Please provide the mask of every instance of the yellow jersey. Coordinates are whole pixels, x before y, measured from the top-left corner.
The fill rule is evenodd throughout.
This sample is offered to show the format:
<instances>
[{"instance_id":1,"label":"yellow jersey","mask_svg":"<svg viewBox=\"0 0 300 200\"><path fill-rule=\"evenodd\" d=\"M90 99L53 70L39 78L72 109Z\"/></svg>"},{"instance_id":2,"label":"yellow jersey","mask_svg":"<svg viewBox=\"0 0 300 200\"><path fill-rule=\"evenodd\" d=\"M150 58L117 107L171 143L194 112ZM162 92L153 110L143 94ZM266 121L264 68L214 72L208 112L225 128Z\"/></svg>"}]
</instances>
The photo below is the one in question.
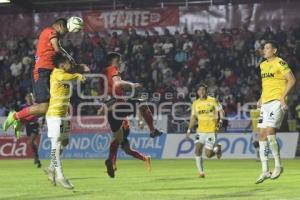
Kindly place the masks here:
<instances>
[{"instance_id":1,"label":"yellow jersey","mask_svg":"<svg viewBox=\"0 0 300 200\"><path fill-rule=\"evenodd\" d=\"M82 81L84 79L82 75L78 73L74 73L74 74L66 72L62 69L55 68L52 72L51 76L50 77L50 98L48 110L46 115L48 116L61 117L66 117L68 114L68 109L70 104L71 92L71 85L70 81L73 81L78 79Z\"/></svg>"},{"instance_id":2,"label":"yellow jersey","mask_svg":"<svg viewBox=\"0 0 300 200\"><path fill-rule=\"evenodd\" d=\"M285 61L278 57L277 57L270 61L266 60L260 64L262 83L262 92L261 99L262 103L265 103L274 100L280 100L283 94L286 87L287 82L285 78L285 75L291 71L288 65Z\"/></svg>"},{"instance_id":3,"label":"yellow jersey","mask_svg":"<svg viewBox=\"0 0 300 200\"><path fill-rule=\"evenodd\" d=\"M260 115L260 110L258 109L251 109L250 112L250 116L252 123L252 132L257 133L257 127Z\"/></svg>"},{"instance_id":4,"label":"yellow jersey","mask_svg":"<svg viewBox=\"0 0 300 200\"><path fill-rule=\"evenodd\" d=\"M221 104L214 98L209 96L205 99L198 99L192 102L192 115L196 117L197 117L198 123L197 133L214 133L216 132L218 128L217 129L218 122L217 124L218 115L218 111L222 109Z\"/></svg>"}]
</instances>

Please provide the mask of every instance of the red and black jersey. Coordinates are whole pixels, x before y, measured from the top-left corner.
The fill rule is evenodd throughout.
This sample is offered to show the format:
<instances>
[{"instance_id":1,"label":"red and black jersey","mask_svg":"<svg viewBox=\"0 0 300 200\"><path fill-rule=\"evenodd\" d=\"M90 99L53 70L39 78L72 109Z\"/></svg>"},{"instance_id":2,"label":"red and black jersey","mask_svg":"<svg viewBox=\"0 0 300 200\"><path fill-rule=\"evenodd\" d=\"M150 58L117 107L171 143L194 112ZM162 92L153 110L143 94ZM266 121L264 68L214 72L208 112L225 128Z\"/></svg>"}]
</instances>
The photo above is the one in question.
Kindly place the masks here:
<instances>
[{"instance_id":1,"label":"red and black jersey","mask_svg":"<svg viewBox=\"0 0 300 200\"><path fill-rule=\"evenodd\" d=\"M106 80L103 81L106 81L108 95L115 97L118 96L123 96L124 93L122 88L118 86L119 87L114 86L113 79L114 76L120 76L121 73L120 72L118 67L114 66L108 66L108 67L104 69L103 73L106 77ZM105 85L103 82L101 88L105 87Z\"/></svg>"}]
</instances>

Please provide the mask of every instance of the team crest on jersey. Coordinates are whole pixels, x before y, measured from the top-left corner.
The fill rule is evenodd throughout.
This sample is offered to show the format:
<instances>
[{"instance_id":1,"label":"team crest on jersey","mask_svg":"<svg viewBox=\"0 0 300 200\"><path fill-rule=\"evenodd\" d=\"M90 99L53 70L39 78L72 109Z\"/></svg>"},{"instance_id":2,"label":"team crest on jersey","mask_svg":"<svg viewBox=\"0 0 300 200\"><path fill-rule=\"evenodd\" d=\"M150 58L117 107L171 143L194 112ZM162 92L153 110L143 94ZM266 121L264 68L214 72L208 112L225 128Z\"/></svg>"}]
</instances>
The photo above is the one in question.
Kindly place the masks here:
<instances>
[{"instance_id":1,"label":"team crest on jersey","mask_svg":"<svg viewBox=\"0 0 300 200\"><path fill-rule=\"evenodd\" d=\"M280 62L279 60L279 64L283 66L286 66L288 64L286 62L281 60Z\"/></svg>"}]
</instances>

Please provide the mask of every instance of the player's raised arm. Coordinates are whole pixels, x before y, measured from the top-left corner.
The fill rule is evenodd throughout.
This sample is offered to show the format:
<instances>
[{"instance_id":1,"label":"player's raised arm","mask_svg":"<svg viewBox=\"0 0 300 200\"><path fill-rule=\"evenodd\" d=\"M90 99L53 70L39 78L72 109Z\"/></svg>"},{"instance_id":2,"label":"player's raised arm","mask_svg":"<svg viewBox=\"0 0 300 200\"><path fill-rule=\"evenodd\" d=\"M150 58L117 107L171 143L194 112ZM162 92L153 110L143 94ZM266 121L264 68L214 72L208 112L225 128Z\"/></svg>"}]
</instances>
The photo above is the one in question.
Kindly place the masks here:
<instances>
[{"instance_id":1,"label":"player's raised arm","mask_svg":"<svg viewBox=\"0 0 300 200\"><path fill-rule=\"evenodd\" d=\"M61 53L61 49L59 43L58 44L58 39L59 38L55 37L50 40L50 41L53 48L56 53Z\"/></svg>"},{"instance_id":2,"label":"player's raised arm","mask_svg":"<svg viewBox=\"0 0 300 200\"><path fill-rule=\"evenodd\" d=\"M113 80L113 84L115 87L130 88L137 88L142 86L138 83L134 83L127 81L122 80L120 76L115 76L111 79Z\"/></svg>"}]
</instances>

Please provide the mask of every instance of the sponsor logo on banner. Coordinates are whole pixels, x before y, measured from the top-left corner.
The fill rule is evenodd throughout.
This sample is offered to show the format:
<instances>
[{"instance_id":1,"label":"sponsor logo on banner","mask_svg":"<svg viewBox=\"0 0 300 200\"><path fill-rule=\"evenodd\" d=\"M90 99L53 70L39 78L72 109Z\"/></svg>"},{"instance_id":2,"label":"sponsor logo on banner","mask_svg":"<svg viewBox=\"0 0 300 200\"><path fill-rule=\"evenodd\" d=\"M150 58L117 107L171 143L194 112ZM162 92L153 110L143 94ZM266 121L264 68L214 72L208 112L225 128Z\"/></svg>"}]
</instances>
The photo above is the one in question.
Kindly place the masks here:
<instances>
[{"instance_id":1,"label":"sponsor logo on banner","mask_svg":"<svg viewBox=\"0 0 300 200\"><path fill-rule=\"evenodd\" d=\"M255 158L256 154L255 155L255 150L252 144L252 134L250 133L245 134L231 133L222 133L217 135L217 143L221 143L222 147L223 158ZM184 134L169 134L167 139L165 148L163 154L162 158L194 158L194 151L195 145L193 139L186 140ZM296 152L298 137L299 133L277 133L277 140L279 144L281 151L281 158L294 158Z\"/></svg>"},{"instance_id":2,"label":"sponsor logo on banner","mask_svg":"<svg viewBox=\"0 0 300 200\"><path fill-rule=\"evenodd\" d=\"M145 134L137 133L132 133L134 134L130 134L128 138L131 148L132 148L146 155L150 155L153 158L160 158L162 157L162 153L165 145L166 139L166 134L164 134L161 136L154 139L149 137L149 133ZM133 158L130 156L125 154L125 153L121 148L118 153L119 157L122 158Z\"/></svg>"},{"instance_id":3,"label":"sponsor logo on banner","mask_svg":"<svg viewBox=\"0 0 300 200\"><path fill-rule=\"evenodd\" d=\"M27 143L27 137L22 137L18 140L14 137L8 136L4 136L6 137L0 137L0 159L15 158L29 158L33 157L33 153L31 148Z\"/></svg>"},{"instance_id":4,"label":"sponsor logo on banner","mask_svg":"<svg viewBox=\"0 0 300 200\"><path fill-rule=\"evenodd\" d=\"M101 31L109 29L122 29L132 27L139 28L143 28L169 26L175 26L179 24L179 8L163 8L161 9L146 9L131 10L133 9L125 10L99 11L83 12L83 17L86 27L85 25L87 31Z\"/></svg>"},{"instance_id":5,"label":"sponsor logo on banner","mask_svg":"<svg viewBox=\"0 0 300 200\"><path fill-rule=\"evenodd\" d=\"M99 134L89 133L83 134L71 134L69 145L64 149L63 154L63 158L74 158L78 159L85 158L106 158L108 155L109 147L112 136L110 133ZM153 139L149 137L149 134L133 133L128 138L131 146L142 153L149 155L155 158L161 158L166 139L165 135L158 138ZM49 139L46 134L43 134L41 139L40 150L39 154L41 158L50 158L51 143ZM130 158L127 156L125 156L121 149L119 149L119 158Z\"/></svg>"}]
</instances>

